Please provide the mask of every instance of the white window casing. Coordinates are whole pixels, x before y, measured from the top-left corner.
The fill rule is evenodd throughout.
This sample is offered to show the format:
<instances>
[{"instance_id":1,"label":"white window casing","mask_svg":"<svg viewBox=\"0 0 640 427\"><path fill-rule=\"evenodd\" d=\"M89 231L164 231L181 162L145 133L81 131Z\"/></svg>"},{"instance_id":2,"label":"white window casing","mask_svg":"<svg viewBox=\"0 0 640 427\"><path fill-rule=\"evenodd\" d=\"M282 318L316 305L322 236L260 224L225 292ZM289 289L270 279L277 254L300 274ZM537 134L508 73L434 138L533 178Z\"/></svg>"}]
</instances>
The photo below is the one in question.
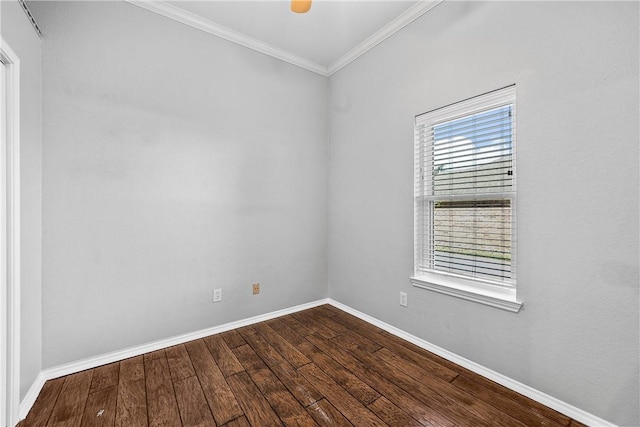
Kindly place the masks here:
<instances>
[{"instance_id":1,"label":"white window casing","mask_svg":"<svg viewBox=\"0 0 640 427\"><path fill-rule=\"evenodd\" d=\"M415 121L415 160L414 203L415 213L414 274L411 281L415 286L516 312L522 305L516 298L516 99L515 86L510 86L416 116Z\"/></svg>"}]
</instances>

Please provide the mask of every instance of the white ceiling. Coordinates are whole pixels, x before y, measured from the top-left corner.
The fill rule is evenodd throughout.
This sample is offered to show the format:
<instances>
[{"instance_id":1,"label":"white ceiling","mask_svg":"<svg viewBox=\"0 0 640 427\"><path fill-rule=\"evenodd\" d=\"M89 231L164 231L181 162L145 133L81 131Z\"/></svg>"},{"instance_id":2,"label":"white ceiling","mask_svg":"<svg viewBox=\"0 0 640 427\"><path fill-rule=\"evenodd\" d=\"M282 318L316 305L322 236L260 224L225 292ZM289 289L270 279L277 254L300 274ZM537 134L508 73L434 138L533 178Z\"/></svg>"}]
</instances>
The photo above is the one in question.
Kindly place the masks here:
<instances>
[{"instance_id":1,"label":"white ceiling","mask_svg":"<svg viewBox=\"0 0 640 427\"><path fill-rule=\"evenodd\" d=\"M170 1L169 3L226 27L240 32L325 66L329 65L416 3L416 1L338 1L314 0L310 11L304 14L291 13L289 1L273 0L271 1Z\"/></svg>"},{"instance_id":2,"label":"white ceiling","mask_svg":"<svg viewBox=\"0 0 640 427\"><path fill-rule=\"evenodd\" d=\"M310 11L302 15L291 12L289 0L262 0L156 1L126 0L134 4L240 44L273 56L323 75L330 75L438 4L443 0L314 0Z\"/></svg>"}]
</instances>

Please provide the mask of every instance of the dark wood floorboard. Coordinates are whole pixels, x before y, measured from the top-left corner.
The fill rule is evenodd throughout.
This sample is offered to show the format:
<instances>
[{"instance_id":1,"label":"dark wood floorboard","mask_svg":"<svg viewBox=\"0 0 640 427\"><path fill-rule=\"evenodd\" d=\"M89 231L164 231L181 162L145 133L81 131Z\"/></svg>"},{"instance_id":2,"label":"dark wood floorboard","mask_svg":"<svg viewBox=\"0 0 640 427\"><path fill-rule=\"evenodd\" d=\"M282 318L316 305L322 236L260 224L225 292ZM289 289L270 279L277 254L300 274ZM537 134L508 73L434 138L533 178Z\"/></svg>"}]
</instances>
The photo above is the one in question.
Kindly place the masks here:
<instances>
[{"instance_id":1,"label":"dark wood floorboard","mask_svg":"<svg viewBox=\"0 0 640 427\"><path fill-rule=\"evenodd\" d=\"M307 364L311 361L303 355L296 347L280 335L275 332L271 327L264 323L254 325L254 328L260 333L267 342L295 368L298 368Z\"/></svg>"},{"instance_id":2,"label":"dark wood floorboard","mask_svg":"<svg viewBox=\"0 0 640 427\"><path fill-rule=\"evenodd\" d=\"M237 330L232 330L219 334L224 340L228 346L231 349L247 344Z\"/></svg>"},{"instance_id":3,"label":"dark wood floorboard","mask_svg":"<svg viewBox=\"0 0 640 427\"><path fill-rule=\"evenodd\" d=\"M81 421L92 380L93 370L87 370L66 377L64 383L47 424L47 426L58 426L71 427L80 426Z\"/></svg>"},{"instance_id":4,"label":"dark wood floorboard","mask_svg":"<svg viewBox=\"0 0 640 427\"><path fill-rule=\"evenodd\" d=\"M319 368L313 364L308 364L300 368L301 373L317 388L334 407L344 414L347 419L356 426L370 427L385 426L385 424L373 413L334 381Z\"/></svg>"},{"instance_id":5,"label":"dark wood floorboard","mask_svg":"<svg viewBox=\"0 0 640 427\"><path fill-rule=\"evenodd\" d=\"M147 409L149 425L154 426L181 425L181 422L177 404L175 392L171 378L169 366L163 350L161 354L157 352L148 357L145 354L144 363L147 397Z\"/></svg>"},{"instance_id":6,"label":"dark wood floorboard","mask_svg":"<svg viewBox=\"0 0 640 427\"><path fill-rule=\"evenodd\" d=\"M115 426L120 427L143 427L148 425L147 410L147 396L143 356L138 356L119 362L120 368L117 399Z\"/></svg>"},{"instance_id":7,"label":"dark wood floorboard","mask_svg":"<svg viewBox=\"0 0 640 427\"><path fill-rule=\"evenodd\" d=\"M92 380L89 392L90 393L117 386L119 377L119 363L112 363L94 369Z\"/></svg>"},{"instance_id":8,"label":"dark wood floorboard","mask_svg":"<svg viewBox=\"0 0 640 427\"><path fill-rule=\"evenodd\" d=\"M247 419L252 426L282 426L283 424L272 408L269 403L246 372L241 372L228 378L229 384L231 388L237 397Z\"/></svg>"},{"instance_id":9,"label":"dark wood floorboard","mask_svg":"<svg viewBox=\"0 0 640 427\"><path fill-rule=\"evenodd\" d=\"M251 427L246 417L242 415L242 417L237 418L223 425L225 426L222 427Z\"/></svg>"},{"instance_id":10,"label":"dark wood floorboard","mask_svg":"<svg viewBox=\"0 0 640 427\"><path fill-rule=\"evenodd\" d=\"M63 427L106 426L131 427L162 426L223 426L228 427L311 426L383 426L400 427L423 426L500 426L504 427L547 426L579 427L583 424L538 403L334 307L326 305L196 340L46 382L26 419L18 427L59 426Z\"/></svg>"},{"instance_id":11,"label":"dark wood floorboard","mask_svg":"<svg viewBox=\"0 0 640 427\"><path fill-rule=\"evenodd\" d=\"M115 422L117 394L117 386L115 385L109 388L103 388L89 394L86 403L82 419L81 426L86 427L113 426Z\"/></svg>"},{"instance_id":12,"label":"dark wood floorboard","mask_svg":"<svg viewBox=\"0 0 640 427\"><path fill-rule=\"evenodd\" d=\"M177 345L166 349L166 355L172 379L174 383L196 375L192 363L185 346L183 345Z\"/></svg>"},{"instance_id":13,"label":"dark wood floorboard","mask_svg":"<svg viewBox=\"0 0 640 427\"><path fill-rule=\"evenodd\" d=\"M47 381L43 387L37 399L26 418L20 423L20 427L34 427L46 425L52 413L55 404L61 391L66 377L62 377L53 380Z\"/></svg>"},{"instance_id":14,"label":"dark wood floorboard","mask_svg":"<svg viewBox=\"0 0 640 427\"><path fill-rule=\"evenodd\" d=\"M253 381L286 426L301 426L299 425L313 426L317 425L303 407L278 379L275 375L252 349L247 344L234 349L240 361Z\"/></svg>"},{"instance_id":15,"label":"dark wood floorboard","mask_svg":"<svg viewBox=\"0 0 640 427\"><path fill-rule=\"evenodd\" d=\"M222 373L226 377L242 372L244 369L224 340L218 335L204 338L204 341L209 349L215 361L218 365Z\"/></svg>"},{"instance_id":16,"label":"dark wood floorboard","mask_svg":"<svg viewBox=\"0 0 640 427\"><path fill-rule=\"evenodd\" d=\"M202 389L217 424L221 425L243 415L243 413L237 400L203 340L197 340L185 344L189 355L192 361Z\"/></svg>"},{"instance_id":17,"label":"dark wood floorboard","mask_svg":"<svg viewBox=\"0 0 640 427\"><path fill-rule=\"evenodd\" d=\"M421 425L419 422L409 416L409 415L383 396L381 396L369 405L368 408L386 423L390 426L405 427L420 427Z\"/></svg>"},{"instance_id":18,"label":"dark wood floorboard","mask_svg":"<svg viewBox=\"0 0 640 427\"><path fill-rule=\"evenodd\" d=\"M212 415L197 377L193 376L178 381L174 383L175 392L181 418L183 425L203 427L216 426Z\"/></svg>"},{"instance_id":19,"label":"dark wood floorboard","mask_svg":"<svg viewBox=\"0 0 640 427\"><path fill-rule=\"evenodd\" d=\"M455 425L435 408L432 403L424 403L418 399L415 395L407 391L395 384L390 380L381 375L371 367L364 364L348 352L342 349L335 348L326 340L318 336L312 335L307 337L310 341L344 366L373 388L393 402L423 425L435 426L451 427Z\"/></svg>"},{"instance_id":20,"label":"dark wood floorboard","mask_svg":"<svg viewBox=\"0 0 640 427\"><path fill-rule=\"evenodd\" d=\"M354 425L348 421L345 416L341 413L325 399L321 399L306 408L308 413L310 414L319 425L324 426L351 427Z\"/></svg>"},{"instance_id":21,"label":"dark wood floorboard","mask_svg":"<svg viewBox=\"0 0 640 427\"><path fill-rule=\"evenodd\" d=\"M305 377L300 374L272 347L268 343L253 327L240 328L240 332L243 337L271 370L304 407L319 400L322 396Z\"/></svg>"}]
</instances>

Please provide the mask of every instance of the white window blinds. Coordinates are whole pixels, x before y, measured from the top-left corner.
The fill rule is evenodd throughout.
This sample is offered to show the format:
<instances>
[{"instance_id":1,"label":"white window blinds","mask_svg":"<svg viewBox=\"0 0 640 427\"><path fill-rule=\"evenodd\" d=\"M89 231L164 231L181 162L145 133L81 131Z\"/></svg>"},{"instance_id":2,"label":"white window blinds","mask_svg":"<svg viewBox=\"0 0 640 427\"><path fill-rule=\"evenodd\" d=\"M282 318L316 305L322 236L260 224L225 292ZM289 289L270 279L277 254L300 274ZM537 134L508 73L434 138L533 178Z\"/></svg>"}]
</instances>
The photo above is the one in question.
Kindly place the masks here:
<instances>
[{"instance_id":1,"label":"white window blinds","mask_svg":"<svg viewBox=\"0 0 640 427\"><path fill-rule=\"evenodd\" d=\"M510 287L515 285L515 103L515 85L417 116L415 124L415 271L416 275L437 272Z\"/></svg>"}]
</instances>

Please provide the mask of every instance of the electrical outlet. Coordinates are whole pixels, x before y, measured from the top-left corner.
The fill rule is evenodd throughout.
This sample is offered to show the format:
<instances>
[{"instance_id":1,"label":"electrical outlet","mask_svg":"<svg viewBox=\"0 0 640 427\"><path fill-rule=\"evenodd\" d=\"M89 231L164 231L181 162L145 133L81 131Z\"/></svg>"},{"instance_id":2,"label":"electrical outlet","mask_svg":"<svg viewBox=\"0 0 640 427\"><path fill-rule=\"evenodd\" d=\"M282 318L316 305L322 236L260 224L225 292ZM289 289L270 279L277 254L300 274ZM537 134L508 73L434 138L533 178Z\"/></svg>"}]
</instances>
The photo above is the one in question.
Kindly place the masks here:
<instances>
[{"instance_id":1,"label":"electrical outlet","mask_svg":"<svg viewBox=\"0 0 640 427\"><path fill-rule=\"evenodd\" d=\"M400 292L400 305L404 307L407 307L408 305L408 300L407 293L403 292Z\"/></svg>"},{"instance_id":2,"label":"electrical outlet","mask_svg":"<svg viewBox=\"0 0 640 427\"><path fill-rule=\"evenodd\" d=\"M213 290L213 302L220 302L222 299L222 289L220 288Z\"/></svg>"},{"instance_id":3,"label":"electrical outlet","mask_svg":"<svg viewBox=\"0 0 640 427\"><path fill-rule=\"evenodd\" d=\"M258 283L254 283L252 286L252 291L254 295L257 294L259 294L260 290L260 284Z\"/></svg>"}]
</instances>

